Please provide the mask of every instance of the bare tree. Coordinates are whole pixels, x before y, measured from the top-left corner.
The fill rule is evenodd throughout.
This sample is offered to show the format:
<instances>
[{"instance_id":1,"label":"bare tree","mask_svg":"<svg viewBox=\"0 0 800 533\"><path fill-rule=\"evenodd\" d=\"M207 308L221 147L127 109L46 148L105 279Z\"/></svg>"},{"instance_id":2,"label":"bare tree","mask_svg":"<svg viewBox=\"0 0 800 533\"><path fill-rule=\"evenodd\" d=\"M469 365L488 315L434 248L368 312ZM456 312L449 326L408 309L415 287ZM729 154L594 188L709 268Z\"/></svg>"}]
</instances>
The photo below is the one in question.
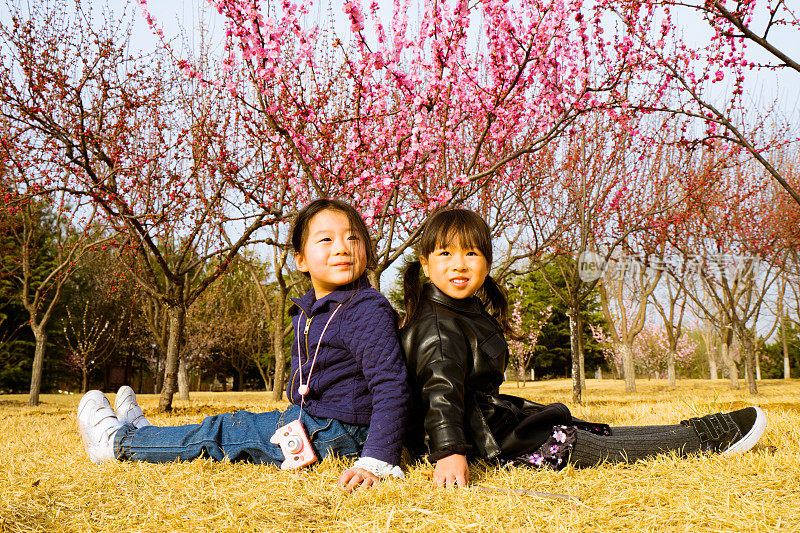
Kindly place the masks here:
<instances>
[{"instance_id":1,"label":"bare tree","mask_svg":"<svg viewBox=\"0 0 800 533\"><path fill-rule=\"evenodd\" d=\"M614 275L606 274L598 286L604 316L610 327L612 340L622 353L622 363L626 392L636 392L633 345L636 338L644 329L648 304L662 276L662 269L648 269L643 261L638 261L629 256L622 259L624 266Z\"/></svg>"},{"instance_id":2,"label":"bare tree","mask_svg":"<svg viewBox=\"0 0 800 533\"><path fill-rule=\"evenodd\" d=\"M88 300L84 306L83 314L78 320L74 319L69 305L66 306L68 318L67 326L63 330L65 339L70 352L68 359L70 363L81 371L82 379L81 391L85 393L88 389L88 376L90 371L101 364L111 355L115 336L110 327L110 321L101 316L90 316L90 304Z\"/></svg>"},{"instance_id":3,"label":"bare tree","mask_svg":"<svg viewBox=\"0 0 800 533\"><path fill-rule=\"evenodd\" d=\"M668 380L670 387L676 387L675 358L678 343L683 333L683 323L687 306L687 299L681 284L676 282L668 275L663 278L661 286L663 291L653 293L652 302L662 319L668 339L667 370ZM716 370L714 366L712 379L716 379ZM661 260L665 262L663 255Z\"/></svg>"}]
</instances>

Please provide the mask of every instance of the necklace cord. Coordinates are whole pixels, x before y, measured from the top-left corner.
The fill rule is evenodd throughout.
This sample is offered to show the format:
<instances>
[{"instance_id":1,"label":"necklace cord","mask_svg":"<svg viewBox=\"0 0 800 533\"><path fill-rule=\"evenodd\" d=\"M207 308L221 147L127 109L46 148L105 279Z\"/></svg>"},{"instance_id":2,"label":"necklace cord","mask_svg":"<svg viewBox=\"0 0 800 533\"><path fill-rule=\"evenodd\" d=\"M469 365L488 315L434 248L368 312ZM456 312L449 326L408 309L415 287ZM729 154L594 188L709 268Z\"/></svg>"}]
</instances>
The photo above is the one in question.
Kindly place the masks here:
<instances>
[{"instance_id":1,"label":"necklace cord","mask_svg":"<svg viewBox=\"0 0 800 533\"><path fill-rule=\"evenodd\" d=\"M312 361L309 370L306 382L303 384L303 376L300 339L300 323L302 316L306 316L306 323L308 324L310 319L301 308L301 313L298 317L297 329L298 333L297 338L298 364L298 392L301 396L300 409L300 415L302 415L305 396L307 393L310 380L323 338L326 331L332 320L340 308L344 304L340 302L326 322L318 341ZM306 333L305 343L308 347L308 333Z\"/></svg>"}]
</instances>

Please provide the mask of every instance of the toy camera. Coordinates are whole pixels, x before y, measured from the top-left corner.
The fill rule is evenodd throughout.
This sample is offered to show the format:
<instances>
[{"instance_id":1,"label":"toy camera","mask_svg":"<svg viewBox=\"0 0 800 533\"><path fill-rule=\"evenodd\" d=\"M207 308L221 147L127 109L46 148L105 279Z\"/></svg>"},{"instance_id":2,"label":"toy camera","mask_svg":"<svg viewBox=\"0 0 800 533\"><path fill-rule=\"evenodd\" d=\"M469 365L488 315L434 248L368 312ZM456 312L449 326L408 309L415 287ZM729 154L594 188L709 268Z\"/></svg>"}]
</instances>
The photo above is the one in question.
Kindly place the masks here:
<instances>
[{"instance_id":1,"label":"toy camera","mask_svg":"<svg viewBox=\"0 0 800 533\"><path fill-rule=\"evenodd\" d=\"M277 429L270 439L271 443L279 445L283 453L285 459L281 465L281 469L287 470L300 468L310 464L316 461L317 457L312 447L302 422L298 419Z\"/></svg>"}]
</instances>

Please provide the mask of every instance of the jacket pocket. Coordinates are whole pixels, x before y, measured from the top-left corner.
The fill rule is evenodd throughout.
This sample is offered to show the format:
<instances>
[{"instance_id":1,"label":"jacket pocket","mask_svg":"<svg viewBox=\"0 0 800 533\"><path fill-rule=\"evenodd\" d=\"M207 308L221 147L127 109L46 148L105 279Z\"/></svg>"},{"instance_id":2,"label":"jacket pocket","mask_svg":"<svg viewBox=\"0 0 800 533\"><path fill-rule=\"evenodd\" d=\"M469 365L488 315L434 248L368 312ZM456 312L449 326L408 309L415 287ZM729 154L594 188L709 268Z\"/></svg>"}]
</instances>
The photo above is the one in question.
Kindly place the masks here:
<instances>
[{"instance_id":1,"label":"jacket pocket","mask_svg":"<svg viewBox=\"0 0 800 533\"><path fill-rule=\"evenodd\" d=\"M495 333L480 343L479 347L481 351L490 358L494 359L506 353L508 348L506 341L503 337Z\"/></svg>"}]
</instances>

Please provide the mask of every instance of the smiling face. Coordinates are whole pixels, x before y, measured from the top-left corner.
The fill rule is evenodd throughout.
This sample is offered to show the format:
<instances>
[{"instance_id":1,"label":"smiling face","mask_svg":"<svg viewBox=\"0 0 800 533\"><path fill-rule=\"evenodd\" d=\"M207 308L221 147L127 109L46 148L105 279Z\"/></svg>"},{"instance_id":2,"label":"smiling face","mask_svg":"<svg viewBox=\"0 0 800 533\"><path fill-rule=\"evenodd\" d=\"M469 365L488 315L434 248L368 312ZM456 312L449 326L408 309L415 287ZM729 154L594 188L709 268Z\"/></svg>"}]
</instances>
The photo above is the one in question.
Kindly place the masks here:
<instances>
[{"instance_id":1,"label":"smiling face","mask_svg":"<svg viewBox=\"0 0 800 533\"><path fill-rule=\"evenodd\" d=\"M478 248L470 247L463 247L457 239L450 239L451 242L437 245L431 253L420 258L425 274L437 288L449 296L456 299L462 299L471 297L481 288L489 271L490 265L488 260Z\"/></svg>"},{"instance_id":2,"label":"smiling face","mask_svg":"<svg viewBox=\"0 0 800 533\"><path fill-rule=\"evenodd\" d=\"M302 253L295 253L295 259L298 270L309 273L316 298L320 299L340 287L356 280L362 275L366 268L365 246L358 234L352 230L348 217L342 212L330 209L326 209L317 213L309 220L307 236Z\"/></svg>"}]
</instances>

